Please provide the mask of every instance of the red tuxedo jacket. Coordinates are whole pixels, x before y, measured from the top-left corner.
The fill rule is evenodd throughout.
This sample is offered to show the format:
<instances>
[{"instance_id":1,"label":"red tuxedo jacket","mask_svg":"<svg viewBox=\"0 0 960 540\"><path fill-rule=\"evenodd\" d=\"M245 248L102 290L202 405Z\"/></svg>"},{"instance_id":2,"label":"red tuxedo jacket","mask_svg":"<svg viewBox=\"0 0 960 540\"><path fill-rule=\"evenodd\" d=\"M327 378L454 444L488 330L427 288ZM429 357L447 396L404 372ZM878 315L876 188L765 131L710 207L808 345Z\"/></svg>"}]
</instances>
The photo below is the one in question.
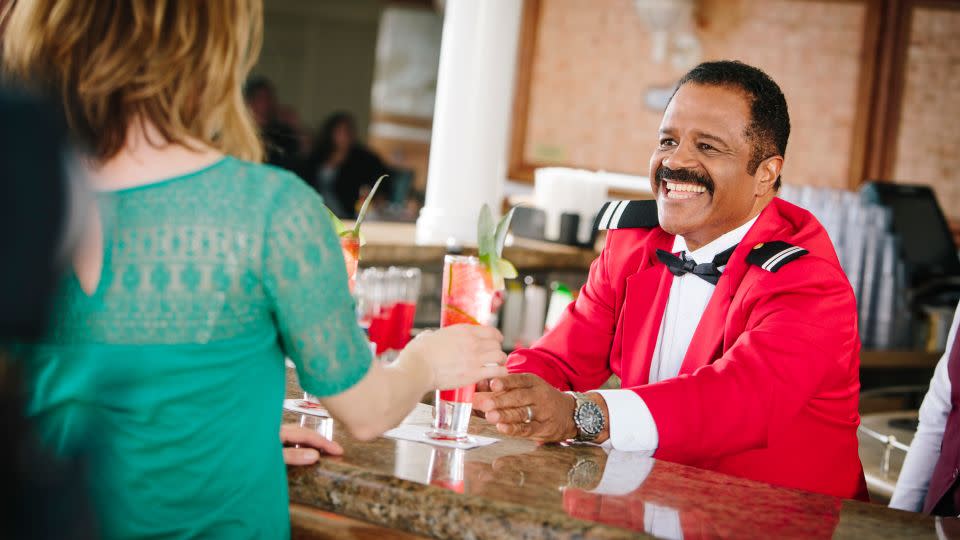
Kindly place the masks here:
<instances>
[{"instance_id":1,"label":"red tuxedo jacket","mask_svg":"<svg viewBox=\"0 0 960 540\"><path fill-rule=\"evenodd\" d=\"M655 256L656 249L671 250L675 238L658 227L609 230L605 247L591 267L586 285L555 328L528 349L516 351L509 360L510 371L535 373L559 389L582 391L599 388L612 373L645 401L658 427L659 444L655 457L756 480L847 498L868 499L858 452L859 343L855 299L826 231L809 212L776 198L761 214L730 259L704 313L676 378L649 385L649 370L673 276ZM810 252L772 272L746 262L747 255L759 243L782 240Z\"/></svg>"}]
</instances>

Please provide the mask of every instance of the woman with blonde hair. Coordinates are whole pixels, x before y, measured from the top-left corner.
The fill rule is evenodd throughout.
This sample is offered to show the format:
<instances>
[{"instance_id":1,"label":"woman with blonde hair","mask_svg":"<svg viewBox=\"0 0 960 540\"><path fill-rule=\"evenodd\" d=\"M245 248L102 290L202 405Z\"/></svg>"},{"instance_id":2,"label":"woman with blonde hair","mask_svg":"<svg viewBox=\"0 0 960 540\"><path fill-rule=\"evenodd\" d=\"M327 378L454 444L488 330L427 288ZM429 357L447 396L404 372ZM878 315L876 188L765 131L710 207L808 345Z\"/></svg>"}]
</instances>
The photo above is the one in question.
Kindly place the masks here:
<instances>
[{"instance_id":1,"label":"woman with blonde hair","mask_svg":"<svg viewBox=\"0 0 960 540\"><path fill-rule=\"evenodd\" d=\"M261 0L21 0L11 4L0 24L4 28L2 65L7 75L60 99L73 134L85 152L84 162L95 196L91 233L82 242L57 298L57 311L48 336L29 348L30 409L47 443L62 453L83 450L93 458L91 493L106 537L175 537L276 538L289 536L286 479L279 439L285 354L295 362L302 387L314 395L358 438L371 439L399 422L427 390L458 386L505 373L498 331L487 328L456 326L415 339L389 368L374 363L356 322L338 242L319 197L300 178L260 163L262 150L243 102L241 85L258 53L262 23Z\"/></svg>"}]
</instances>

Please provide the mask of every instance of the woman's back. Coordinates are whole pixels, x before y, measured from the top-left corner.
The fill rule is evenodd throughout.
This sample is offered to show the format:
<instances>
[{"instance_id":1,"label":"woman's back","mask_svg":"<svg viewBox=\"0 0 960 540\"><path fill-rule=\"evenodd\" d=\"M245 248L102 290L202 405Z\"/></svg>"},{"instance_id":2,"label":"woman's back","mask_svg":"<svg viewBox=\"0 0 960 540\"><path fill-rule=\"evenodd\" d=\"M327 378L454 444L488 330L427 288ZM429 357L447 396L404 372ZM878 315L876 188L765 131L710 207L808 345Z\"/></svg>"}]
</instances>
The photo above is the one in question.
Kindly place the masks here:
<instances>
[{"instance_id":1,"label":"woman's back","mask_svg":"<svg viewBox=\"0 0 960 540\"><path fill-rule=\"evenodd\" d=\"M74 274L66 278L57 299L57 311L48 340L35 348L29 364L35 390L29 410L38 418L47 442L63 452L83 451L95 457L93 491L107 537L216 535L224 538L285 536L288 525L286 487L279 437L285 353L295 360L308 390L321 396L335 394L360 381L369 366L369 353L355 323L338 244L319 198L298 178L280 170L227 157L197 172L146 185L98 195L104 242L102 273L95 289L88 295Z\"/></svg>"},{"instance_id":2,"label":"woman's back","mask_svg":"<svg viewBox=\"0 0 960 540\"><path fill-rule=\"evenodd\" d=\"M62 452L83 452L91 458L94 498L106 537L284 537L289 529L285 478L279 442L284 354L294 360L303 389L322 398L326 409L358 438L374 438L401 421L427 390L453 388L506 373L500 334L491 328L456 326L418 335L389 367L374 364L356 320L337 237L318 196L294 175L227 157L206 168L220 154L256 161L264 154L239 87L258 57L262 29L262 0L149 1L107 0L33 0L11 3L1 21L0 72L60 101L72 134L80 144L92 184L112 192L98 196L101 233L72 253L77 271L64 281L48 340L23 352L30 372L30 407L48 444Z\"/></svg>"}]
</instances>

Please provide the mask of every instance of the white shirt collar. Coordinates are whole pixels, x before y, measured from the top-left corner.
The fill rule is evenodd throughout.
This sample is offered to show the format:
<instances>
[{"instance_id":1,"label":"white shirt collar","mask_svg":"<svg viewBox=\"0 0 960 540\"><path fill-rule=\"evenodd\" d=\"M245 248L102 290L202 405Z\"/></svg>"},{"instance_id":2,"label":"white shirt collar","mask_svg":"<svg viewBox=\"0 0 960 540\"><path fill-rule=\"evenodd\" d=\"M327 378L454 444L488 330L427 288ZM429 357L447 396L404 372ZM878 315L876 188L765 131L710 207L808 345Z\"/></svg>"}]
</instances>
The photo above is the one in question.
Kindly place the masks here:
<instances>
[{"instance_id":1,"label":"white shirt collar","mask_svg":"<svg viewBox=\"0 0 960 540\"><path fill-rule=\"evenodd\" d=\"M747 233L759 217L759 215L735 229L725 233L716 239L694 251L689 251L685 240L682 236L676 235L673 249L673 253L686 252L687 258L692 259L699 264L708 263L712 261L716 255L739 243L745 237Z\"/></svg>"}]
</instances>

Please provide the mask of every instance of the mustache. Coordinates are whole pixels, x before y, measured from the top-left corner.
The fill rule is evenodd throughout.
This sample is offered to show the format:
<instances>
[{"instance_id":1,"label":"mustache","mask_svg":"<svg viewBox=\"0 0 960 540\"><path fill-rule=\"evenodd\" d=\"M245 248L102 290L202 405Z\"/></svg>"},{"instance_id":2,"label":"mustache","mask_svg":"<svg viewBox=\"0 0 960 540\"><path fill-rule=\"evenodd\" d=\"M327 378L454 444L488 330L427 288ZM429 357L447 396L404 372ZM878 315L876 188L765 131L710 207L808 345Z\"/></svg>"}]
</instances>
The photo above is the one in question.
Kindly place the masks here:
<instances>
[{"instance_id":1,"label":"mustache","mask_svg":"<svg viewBox=\"0 0 960 540\"><path fill-rule=\"evenodd\" d=\"M657 169L655 175L656 183L658 190L664 180L692 183L704 186L711 195L714 193L714 183L711 177L707 174L691 169L671 169L661 164Z\"/></svg>"}]
</instances>

